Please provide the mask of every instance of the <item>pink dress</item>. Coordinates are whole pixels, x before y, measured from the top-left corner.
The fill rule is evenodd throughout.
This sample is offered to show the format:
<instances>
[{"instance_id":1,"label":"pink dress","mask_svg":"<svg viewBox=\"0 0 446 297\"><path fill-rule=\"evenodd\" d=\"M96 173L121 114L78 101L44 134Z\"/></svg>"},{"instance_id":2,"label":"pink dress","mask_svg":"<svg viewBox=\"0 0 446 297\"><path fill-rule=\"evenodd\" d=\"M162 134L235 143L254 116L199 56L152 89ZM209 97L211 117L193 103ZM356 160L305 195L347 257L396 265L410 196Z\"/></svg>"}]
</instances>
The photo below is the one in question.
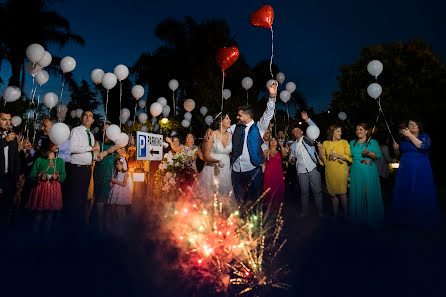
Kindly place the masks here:
<instances>
[{"instance_id":1,"label":"pink dress","mask_svg":"<svg viewBox=\"0 0 446 297\"><path fill-rule=\"evenodd\" d=\"M264 200L264 207L273 210L279 209L280 204L284 202L284 194L285 190L284 177L282 166L282 159L279 151L274 156L270 156L269 159L266 163L264 175L264 191L270 188L270 191L265 195Z\"/></svg>"},{"instance_id":2,"label":"pink dress","mask_svg":"<svg viewBox=\"0 0 446 297\"><path fill-rule=\"evenodd\" d=\"M113 184L113 186L110 191L109 198L109 204L122 205L131 205L131 193L129 184L130 180L130 175L128 178L127 184L124 187L120 185L116 184ZM129 173L128 172L122 173L124 172L118 172L116 177L115 178L119 180L121 182L125 181L124 180L125 175L129 175Z\"/></svg>"}]
</instances>

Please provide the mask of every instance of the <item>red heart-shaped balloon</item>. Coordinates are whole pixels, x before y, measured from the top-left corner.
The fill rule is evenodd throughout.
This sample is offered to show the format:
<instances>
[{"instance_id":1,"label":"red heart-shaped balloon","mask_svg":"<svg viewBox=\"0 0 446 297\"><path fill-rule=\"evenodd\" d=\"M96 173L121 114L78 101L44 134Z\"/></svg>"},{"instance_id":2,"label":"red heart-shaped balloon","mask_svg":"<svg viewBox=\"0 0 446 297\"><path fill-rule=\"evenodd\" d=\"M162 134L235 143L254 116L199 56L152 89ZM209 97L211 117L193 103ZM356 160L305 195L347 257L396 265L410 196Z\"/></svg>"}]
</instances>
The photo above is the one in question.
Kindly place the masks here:
<instances>
[{"instance_id":1,"label":"red heart-shaped balloon","mask_svg":"<svg viewBox=\"0 0 446 297\"><path fill-rule=\"evenodd\" d=\"M239 56L239 51L237 47L233 46L231 47L226 47L218 49L216 54L217 62L220 66L223 72L231 66L236 62Z\"/></svg>"},{"instance_id":2,"label":"red heart-shaped balloon","mask_svg":"<svg viewBox=\"0 0 446 297\"><path fill-rule=\"evenodd\" d=\"M250 19L250 23L253 25L258 27L271 28L273 23L274 16L274 12L273 8L269 5L262 5L258 10L251 14Z\"/></svg>"}]
</instances>

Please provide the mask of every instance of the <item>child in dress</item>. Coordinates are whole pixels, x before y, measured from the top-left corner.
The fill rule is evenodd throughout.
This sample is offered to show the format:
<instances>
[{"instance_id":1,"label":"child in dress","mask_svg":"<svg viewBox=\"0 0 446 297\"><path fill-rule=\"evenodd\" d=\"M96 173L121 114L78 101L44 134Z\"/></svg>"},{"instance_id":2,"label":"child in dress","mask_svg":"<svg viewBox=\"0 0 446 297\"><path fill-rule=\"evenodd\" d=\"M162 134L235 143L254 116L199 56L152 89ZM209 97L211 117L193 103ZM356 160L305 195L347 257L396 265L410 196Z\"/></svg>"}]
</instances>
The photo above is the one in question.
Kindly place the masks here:
<instances>
[{"instance_id":1,"label":"child in dress","mask_svg":"<svg viewBox=\"0 0 446 297\"><path fill-rule=\"evenodd\" d=\"M115 176L110 179L110 185L111 187L108 204L113 205L116 219L119 221L123 219L126 214L128 206L131 205L131 193L129 184L130 176L127 170L127 163L124 157L121 156L115 160L114 164L115 170Z\"/></svg>"},{"instance_id":2,"label":"child in dress","mask_svg":"<svg viewBox=\"0 0 446 297\"><path fill-rule=\"evenodd\" d=\"M60 182L65 181L66 175L64 161L56 156L58 151L58 146L53 143L49 139L45 139L42 143L41 149L43 153L42 156L38 157L34 163L29 176L30 181L35 184L32 187L29 198L26 205L26 208L34 212L34 231L38 231L44 218L46 219L46 231L50 231L54 214L54 213L62 208L62 194Z\"/></svg>"}]
</instances>

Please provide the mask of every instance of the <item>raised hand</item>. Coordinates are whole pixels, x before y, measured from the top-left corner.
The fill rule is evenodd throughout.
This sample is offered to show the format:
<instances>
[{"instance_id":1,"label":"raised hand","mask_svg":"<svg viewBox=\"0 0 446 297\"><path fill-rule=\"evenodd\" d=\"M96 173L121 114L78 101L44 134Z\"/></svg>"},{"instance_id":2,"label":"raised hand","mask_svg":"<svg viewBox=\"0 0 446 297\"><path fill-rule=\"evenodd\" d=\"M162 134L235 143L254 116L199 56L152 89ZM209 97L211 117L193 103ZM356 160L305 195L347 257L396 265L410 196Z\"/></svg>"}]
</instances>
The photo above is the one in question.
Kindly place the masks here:
<instances>
[{"instance_id":1,"label":"raised hand","mask_svg":"<svg viewBox=\"0 0 446 297\"><path fill-rule=\"evenodd\" d=\"M275 81L273 82L268 86L269 96L271 98L276 98L277 94L277 91L278 83L279 82Z\"/></svg>"},{"instance_id":2,"label":"raised hand","mask_svg":"<svg viewBox=\"0 0 446 297\"><path fill-rule=\"evenodd\" d=\"M395 142L394 141L393 146L394 150L399 150L399 144Z\"/></svg>"},{"instance_id":3,"label":"raised hand","mask_svg":"<svg viewBox=\"0 0 446 297\"><path fill-rule=\"evenodd\" d=\"M301 114L301 116L304 121L308 121L309 118L307 112L306 111L302 111Z\"/></svg>"}]
</instances>

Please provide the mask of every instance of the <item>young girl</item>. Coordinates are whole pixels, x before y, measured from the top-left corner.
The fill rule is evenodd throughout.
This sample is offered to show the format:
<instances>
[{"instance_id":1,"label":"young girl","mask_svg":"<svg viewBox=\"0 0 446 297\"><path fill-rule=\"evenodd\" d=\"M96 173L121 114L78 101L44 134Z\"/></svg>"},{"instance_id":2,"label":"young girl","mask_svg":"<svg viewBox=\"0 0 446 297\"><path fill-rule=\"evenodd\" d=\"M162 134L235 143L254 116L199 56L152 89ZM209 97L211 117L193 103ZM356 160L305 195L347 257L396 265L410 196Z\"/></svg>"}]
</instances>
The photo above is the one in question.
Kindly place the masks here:
<instances>
[{"instance_id":1,"label":"young girl","mask_svg":"<svg viewBox=\"0 0 446 297\"><path fill-rule=\"evenodd\" d=\"M26 208L36 212L34 227L35 231L39 230L44 214L47 220L46 229L48 232L51 228L54 211L60 210L62 207L62 194L60 182L64 181L66 177L65 167L64 162L61 158L57 158L58 146L53 143L48 139L45 139L42 143L41 149L43 153L34 163L29 176L30 180L34 185L31 190L29 198L26 205Z\"/></svg>"},{"instance_id":2,"label":"young girl","mask_svg":"<svg viewBox=\"0 0 446 297\"><path fill-rule=\"evenodd\" d=\"M108 203L115 206L115 211L118 221L123 218L127 210L127 206L131 205L131 193L129 184L130 176L127 170L127 165L126 161L124 157L120 157L114 160L115 173L115 177L110 178L110 184L111 188Z\"/></svg>"},{"instance_id":3,"label":"young girl","mask_svg":"<svg viewBox=\"0 0 446 297\"><path fill-rule=\"evenodd\" d=\"M286 156L286 153L282 143L278 141L274 136L269 142L269 149L264 151L264 155L266 162L264 176L264 191L266 191L269 187L270 191L264 196L264 205L265 209L272 211L276 211L280 208L280 204L284 202L285 185L284 182L284 175L282 167L282 157Z\"/></svg>"}]
</instances>

